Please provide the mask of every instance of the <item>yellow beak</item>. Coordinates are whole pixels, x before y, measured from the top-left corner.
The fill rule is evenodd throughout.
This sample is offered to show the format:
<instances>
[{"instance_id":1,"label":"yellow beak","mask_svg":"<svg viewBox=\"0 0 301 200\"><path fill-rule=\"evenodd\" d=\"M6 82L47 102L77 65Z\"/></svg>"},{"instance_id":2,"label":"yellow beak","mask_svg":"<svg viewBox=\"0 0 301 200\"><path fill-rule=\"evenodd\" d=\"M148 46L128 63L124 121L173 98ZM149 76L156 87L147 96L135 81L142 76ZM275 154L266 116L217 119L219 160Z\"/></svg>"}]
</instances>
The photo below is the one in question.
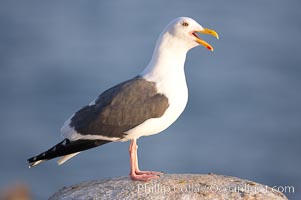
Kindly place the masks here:
<instances>
[{"instance_id":1,"label":"yellow beak","mask_svg":"<svg viewBox=\"0 0 301 200\"><path fill-rule=\"evenodd\" d=\"M218 33L216 31L206 28L202 29L204 30L197 30L192 32L192 35L195 37L195 41L201 45L202 45L208 49L212 51L214 50L212 46L208 43L200 38L197 34L197 33L208 34L213 36L218 39L219 39Z\"/></svg>"}]
</instances>

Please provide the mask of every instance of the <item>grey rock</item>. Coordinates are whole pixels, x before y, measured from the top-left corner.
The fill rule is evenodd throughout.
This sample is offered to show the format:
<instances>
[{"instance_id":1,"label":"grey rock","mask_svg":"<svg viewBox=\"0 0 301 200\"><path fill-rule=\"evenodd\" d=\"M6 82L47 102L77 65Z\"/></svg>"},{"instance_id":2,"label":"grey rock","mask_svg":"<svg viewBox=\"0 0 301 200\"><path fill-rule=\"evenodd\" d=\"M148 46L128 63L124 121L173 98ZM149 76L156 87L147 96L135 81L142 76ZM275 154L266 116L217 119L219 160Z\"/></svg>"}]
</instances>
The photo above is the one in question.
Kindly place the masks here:
<instances>
[{"instance_id":1,"label":"grey rock","mask_svg":"<svg viewBox=\"0 0 301 200\"><path fill-rule=\"evenodd\" d=\"M191 200L195 199L210 200L228 199L239 200L283 200L288 199L284 194L265 185L246 180L228 176L212 174L203 175L201 174L166 174L157 179L154 179L148 182L141 182L133 181L128 177L119 177L102 180L90 181L63 188L51 196L50 200L68 200L72 199L89 200L125 199L123 200L140 199L154 200L169 199L173 200L176 199Z\"/></svg>"}]
</instances>

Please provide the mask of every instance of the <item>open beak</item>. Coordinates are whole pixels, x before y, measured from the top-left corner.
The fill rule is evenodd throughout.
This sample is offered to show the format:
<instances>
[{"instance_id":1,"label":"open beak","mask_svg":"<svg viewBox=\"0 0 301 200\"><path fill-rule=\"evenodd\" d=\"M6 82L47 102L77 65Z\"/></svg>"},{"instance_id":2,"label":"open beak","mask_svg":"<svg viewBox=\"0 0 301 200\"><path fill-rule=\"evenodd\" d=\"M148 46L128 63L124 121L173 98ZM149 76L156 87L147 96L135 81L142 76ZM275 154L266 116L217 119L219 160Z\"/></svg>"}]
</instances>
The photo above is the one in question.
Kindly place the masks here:
<instances>
[{"instance_id":1,"label":"open beak","mask_svg":"<svg viewBox=\"0 0 301 200\"><path fill-rule=\"evenodd\" d=\"M204 30L197 30L192 32L191 34L195 37L195 41L201 45L202 45L208 49L212 51L214 50L212 46L208 43L200 38L197 34L197 33L208 34L213 36L217 38L218 40L219 38L218 33L216 31L206 28L202 29Z\"/></svg>"}]
</instances>

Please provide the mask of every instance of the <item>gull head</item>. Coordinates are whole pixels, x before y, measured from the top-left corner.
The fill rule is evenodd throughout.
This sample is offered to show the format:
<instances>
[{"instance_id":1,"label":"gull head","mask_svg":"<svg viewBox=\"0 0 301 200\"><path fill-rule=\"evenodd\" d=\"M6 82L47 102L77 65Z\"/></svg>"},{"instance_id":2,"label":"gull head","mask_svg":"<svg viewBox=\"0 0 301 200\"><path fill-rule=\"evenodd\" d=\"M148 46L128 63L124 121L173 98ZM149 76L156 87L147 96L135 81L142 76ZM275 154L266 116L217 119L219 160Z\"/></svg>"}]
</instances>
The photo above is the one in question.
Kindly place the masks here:
<instances>
[{"instance_id":1,"label":"gull head","mask_svg":"<svg viewBox=\"0 0 301 200\"><path fill-rule=\"evenodd\" d=\"M185 17L178 17L170 22L165 28L161 34L161 39L165 40L169 45L174 47L175 48L184 48L188 51L190 49L199 45L201 45L207 48L208 50L213 51L213 47L199 36L199 34L208 34L213 36L219 39L218 33L212 29L206 28L202 26L197 22L191 18Z\"/></svg>"}]
</instances>

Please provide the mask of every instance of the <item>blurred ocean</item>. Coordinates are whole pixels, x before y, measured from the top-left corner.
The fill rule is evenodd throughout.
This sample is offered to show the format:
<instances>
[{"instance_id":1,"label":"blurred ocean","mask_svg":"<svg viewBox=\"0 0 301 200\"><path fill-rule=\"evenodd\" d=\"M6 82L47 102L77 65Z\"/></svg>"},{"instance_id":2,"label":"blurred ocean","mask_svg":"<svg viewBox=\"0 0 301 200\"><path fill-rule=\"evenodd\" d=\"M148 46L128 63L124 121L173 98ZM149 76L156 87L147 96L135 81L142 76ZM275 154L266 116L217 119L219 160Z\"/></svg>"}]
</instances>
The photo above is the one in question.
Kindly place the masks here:
<instances>
[{"instance_id":1,"label":"blurred ocean","mask_svg":"<svg viewBox=\"0 0 301 200\"><path fill-rule=\"evenodd\" d=\"M291 199L300 197L301 181L301 46L301 2L297 0L270 0L228 1L220 0L202 1L198 0L184 1L95 1L28 1L4 0L0 3L0 87L1 91L0 106L1 139L0 152L0 188L19 181L27 183L32 189L35 199L45 199L62 187L88 180L129 175L128 143L113 143L82 153L62 166L57 166L54 160L32 169L28 169L26 159L50 147L61 140L59 130L63 123L73 112L92 101L102 91L124 80L131 78L144 69L150 59L157 37L168 22L177 16L188 16L193 18L205 27L215 29L220 35L219 41L209 36L202 36L216 49L213 53L202 47L195 48L187 54L186 71L190 94L187 108L178 121L163 133L150 137L141 138L138 142L141 169L159 170L169 173L207 173L211 172L244 178L272 186L295 186L295 194L285 194Z\"/></svg>"}]
</instances>

